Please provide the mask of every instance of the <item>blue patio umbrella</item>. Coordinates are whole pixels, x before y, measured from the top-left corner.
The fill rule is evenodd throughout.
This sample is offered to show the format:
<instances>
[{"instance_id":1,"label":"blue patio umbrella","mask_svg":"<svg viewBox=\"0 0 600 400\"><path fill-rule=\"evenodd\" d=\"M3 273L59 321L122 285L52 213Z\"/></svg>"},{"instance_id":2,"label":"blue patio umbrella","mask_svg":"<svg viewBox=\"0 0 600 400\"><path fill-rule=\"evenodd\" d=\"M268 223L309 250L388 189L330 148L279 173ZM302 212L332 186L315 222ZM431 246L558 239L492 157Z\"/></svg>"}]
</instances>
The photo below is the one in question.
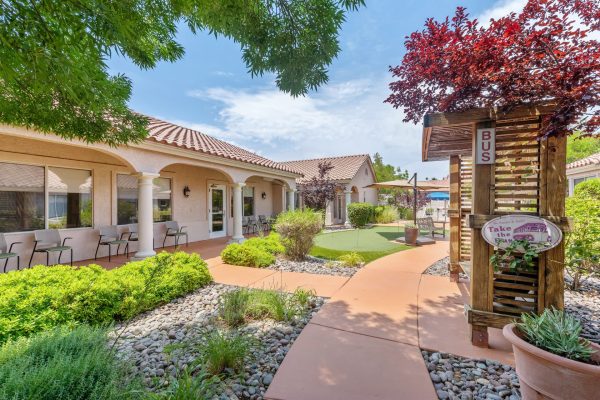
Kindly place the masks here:
<instances>
[{"instance_id":1,"label":"blue patio umbrella","mask_svg":"<svg viewBox=\"0 0 600 400\"><path fill-rule=\"evenodd\" d=\"M449 200L449 194L445 192L432 192L427 194L427 198L431 200Z\"/></svg>"}]
</instances>

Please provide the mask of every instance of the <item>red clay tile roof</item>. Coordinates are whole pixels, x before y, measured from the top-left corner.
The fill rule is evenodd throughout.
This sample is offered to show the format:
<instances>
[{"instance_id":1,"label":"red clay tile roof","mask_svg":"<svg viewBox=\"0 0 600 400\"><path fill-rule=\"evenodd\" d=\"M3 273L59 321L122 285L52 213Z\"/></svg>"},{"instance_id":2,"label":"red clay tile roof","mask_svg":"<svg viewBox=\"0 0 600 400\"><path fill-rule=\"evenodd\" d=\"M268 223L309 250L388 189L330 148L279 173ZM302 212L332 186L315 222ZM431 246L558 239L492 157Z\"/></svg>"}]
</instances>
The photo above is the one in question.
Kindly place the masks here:
<instances>
[{"instance_id":1,"label":"red clay tile roof","mask_svg":"<svg viewBox=\"0 0 600 400\"><path fill-rule=\"evenodd\" d=\"M567 164L566 168L569 169L586 166L591 165L600 165L600 152L587 157Z\"/></svg>"},{"instance_id":2,"label":"red clay tile roof","mask_svg":"<svg viewBox=\"0 0 600 400\"><path fill-rule=\"evenodd\" d=\"M363 154L359 155L353 155L334 157L329 157L313 159L290 161L281 162L281 163L301 172L304 176L303 178L298 178L295 180L299 183L307 181L318 174L318 165L322 162L331 162L333 168L330 172L330 178L333 180L351 180L357 173L366 160L371 158L368 154Z\"/></svg>"},{"instance_id":3,"label":"red clay tile roof","mask_svg":"<svg viewBox=\"0 0 600 400\"><path fill-rule=\"evenodd\" d=\"M149 121L148 129L149 133L147 140L171 145L186 149L224 158L243 162L301 175L302 174L287 164L275 162L244 149L200 132L151 117L148 117Z\"/></svg>"}]
</instances>

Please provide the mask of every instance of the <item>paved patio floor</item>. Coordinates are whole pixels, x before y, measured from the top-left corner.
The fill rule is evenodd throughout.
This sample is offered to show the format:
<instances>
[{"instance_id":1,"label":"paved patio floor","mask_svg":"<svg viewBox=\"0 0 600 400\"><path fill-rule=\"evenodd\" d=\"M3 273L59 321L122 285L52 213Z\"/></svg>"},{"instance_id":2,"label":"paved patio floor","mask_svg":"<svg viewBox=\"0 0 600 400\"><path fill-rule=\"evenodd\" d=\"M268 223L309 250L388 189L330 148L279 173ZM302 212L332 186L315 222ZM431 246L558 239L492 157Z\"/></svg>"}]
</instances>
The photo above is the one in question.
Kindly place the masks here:
<instances>
[{"instance_id":1,"label":"paved patio floor","mask_svg":"<svg viewBox=\"0 0 600 400\"><path fill-rule=\"evenodd\" d=\"M498 330L490 329L490 349L481 349L470 345L468 325L462 313L463 304L468 301L468 283L451 283L447 277L420 275L428 266L447 255L448 243L441 241L433 245L417 248L386 256L367 265L338 290L301 333L284 360L266 394L268 400L335 400L438 399L420 352L420 348L443 351L470 357L492 358L506 363L512 363L512 353Z\"/></svg>"}]
</instances>

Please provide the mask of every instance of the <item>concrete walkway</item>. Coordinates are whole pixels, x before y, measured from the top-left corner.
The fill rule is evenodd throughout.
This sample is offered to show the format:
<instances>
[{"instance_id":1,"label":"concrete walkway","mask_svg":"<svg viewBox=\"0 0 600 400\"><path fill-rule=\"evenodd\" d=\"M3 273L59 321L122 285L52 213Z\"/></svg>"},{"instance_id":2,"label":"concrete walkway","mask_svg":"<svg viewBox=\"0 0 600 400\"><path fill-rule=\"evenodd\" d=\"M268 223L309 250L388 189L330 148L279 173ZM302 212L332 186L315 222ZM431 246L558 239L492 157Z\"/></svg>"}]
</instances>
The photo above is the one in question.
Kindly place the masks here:
<instances>
[{"instance_id":1,"label":"concrete walkway","mask_svg":"<svg viewBox=\"0 0 600 400\"><path fill-rule=\"evenodd\" d=\"M468 326L462 314L463 303L469 299L465 283L453 284L447 278L421 275L428 266L447 255L448 242L440 242L432 245L395 253L368 264L345 284L317 314L302 332L285 358L266 394L267 400L311 400L437 399L419 348L444 351L471 357L487 357L511 363L512 354L507 351L510 347L498 337L498 332L490 332L492 346L498 347L484 350L471 346L468 337Z\"/></svg>"}]
</instances>

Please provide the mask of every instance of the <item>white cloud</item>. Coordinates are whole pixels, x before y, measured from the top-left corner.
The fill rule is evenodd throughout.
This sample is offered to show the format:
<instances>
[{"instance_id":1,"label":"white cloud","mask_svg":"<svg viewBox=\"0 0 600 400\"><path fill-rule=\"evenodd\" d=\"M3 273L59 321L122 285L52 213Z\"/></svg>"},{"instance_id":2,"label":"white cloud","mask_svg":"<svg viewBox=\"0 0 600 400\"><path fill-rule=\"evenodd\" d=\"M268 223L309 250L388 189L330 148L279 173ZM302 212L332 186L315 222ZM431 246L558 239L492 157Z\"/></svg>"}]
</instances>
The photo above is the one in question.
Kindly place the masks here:
<instances>
[{"instance_id":1,"label":"white cloud","mask_svg":"<svg viewBox=\"0 0 600 400\"><path fill-rule=\"evenodd\" d=\"M266 89L254 91L219 88L188 92L189 96L218 103L220 107L218 118L219 127L203 124L180 123L235 143L246 148L260 149L261 154L275 160L287 160L319 157L323 156L380 152L386 162L429 176L441 177L447 174L447 163L421 163L421 126L402 122L402 112L383 102L389 91L386 78L353 80L329 85L318 92L304 97L294 98L276 89Z\"/></svg>"},{"instance_id":2,"label":"white cloud","mask_svg":"<svg viewBox=\"0 0 600 400\"><path fill-rule=\"evenodd\" d=\"M485 26L489 25L491 19L498 19L507 15L512 12L518 13L522 11L528 0L502 0L495 3L495 5L491 8L486 10L477 17L480 24Z\"/></svg>"}]
</instances>

